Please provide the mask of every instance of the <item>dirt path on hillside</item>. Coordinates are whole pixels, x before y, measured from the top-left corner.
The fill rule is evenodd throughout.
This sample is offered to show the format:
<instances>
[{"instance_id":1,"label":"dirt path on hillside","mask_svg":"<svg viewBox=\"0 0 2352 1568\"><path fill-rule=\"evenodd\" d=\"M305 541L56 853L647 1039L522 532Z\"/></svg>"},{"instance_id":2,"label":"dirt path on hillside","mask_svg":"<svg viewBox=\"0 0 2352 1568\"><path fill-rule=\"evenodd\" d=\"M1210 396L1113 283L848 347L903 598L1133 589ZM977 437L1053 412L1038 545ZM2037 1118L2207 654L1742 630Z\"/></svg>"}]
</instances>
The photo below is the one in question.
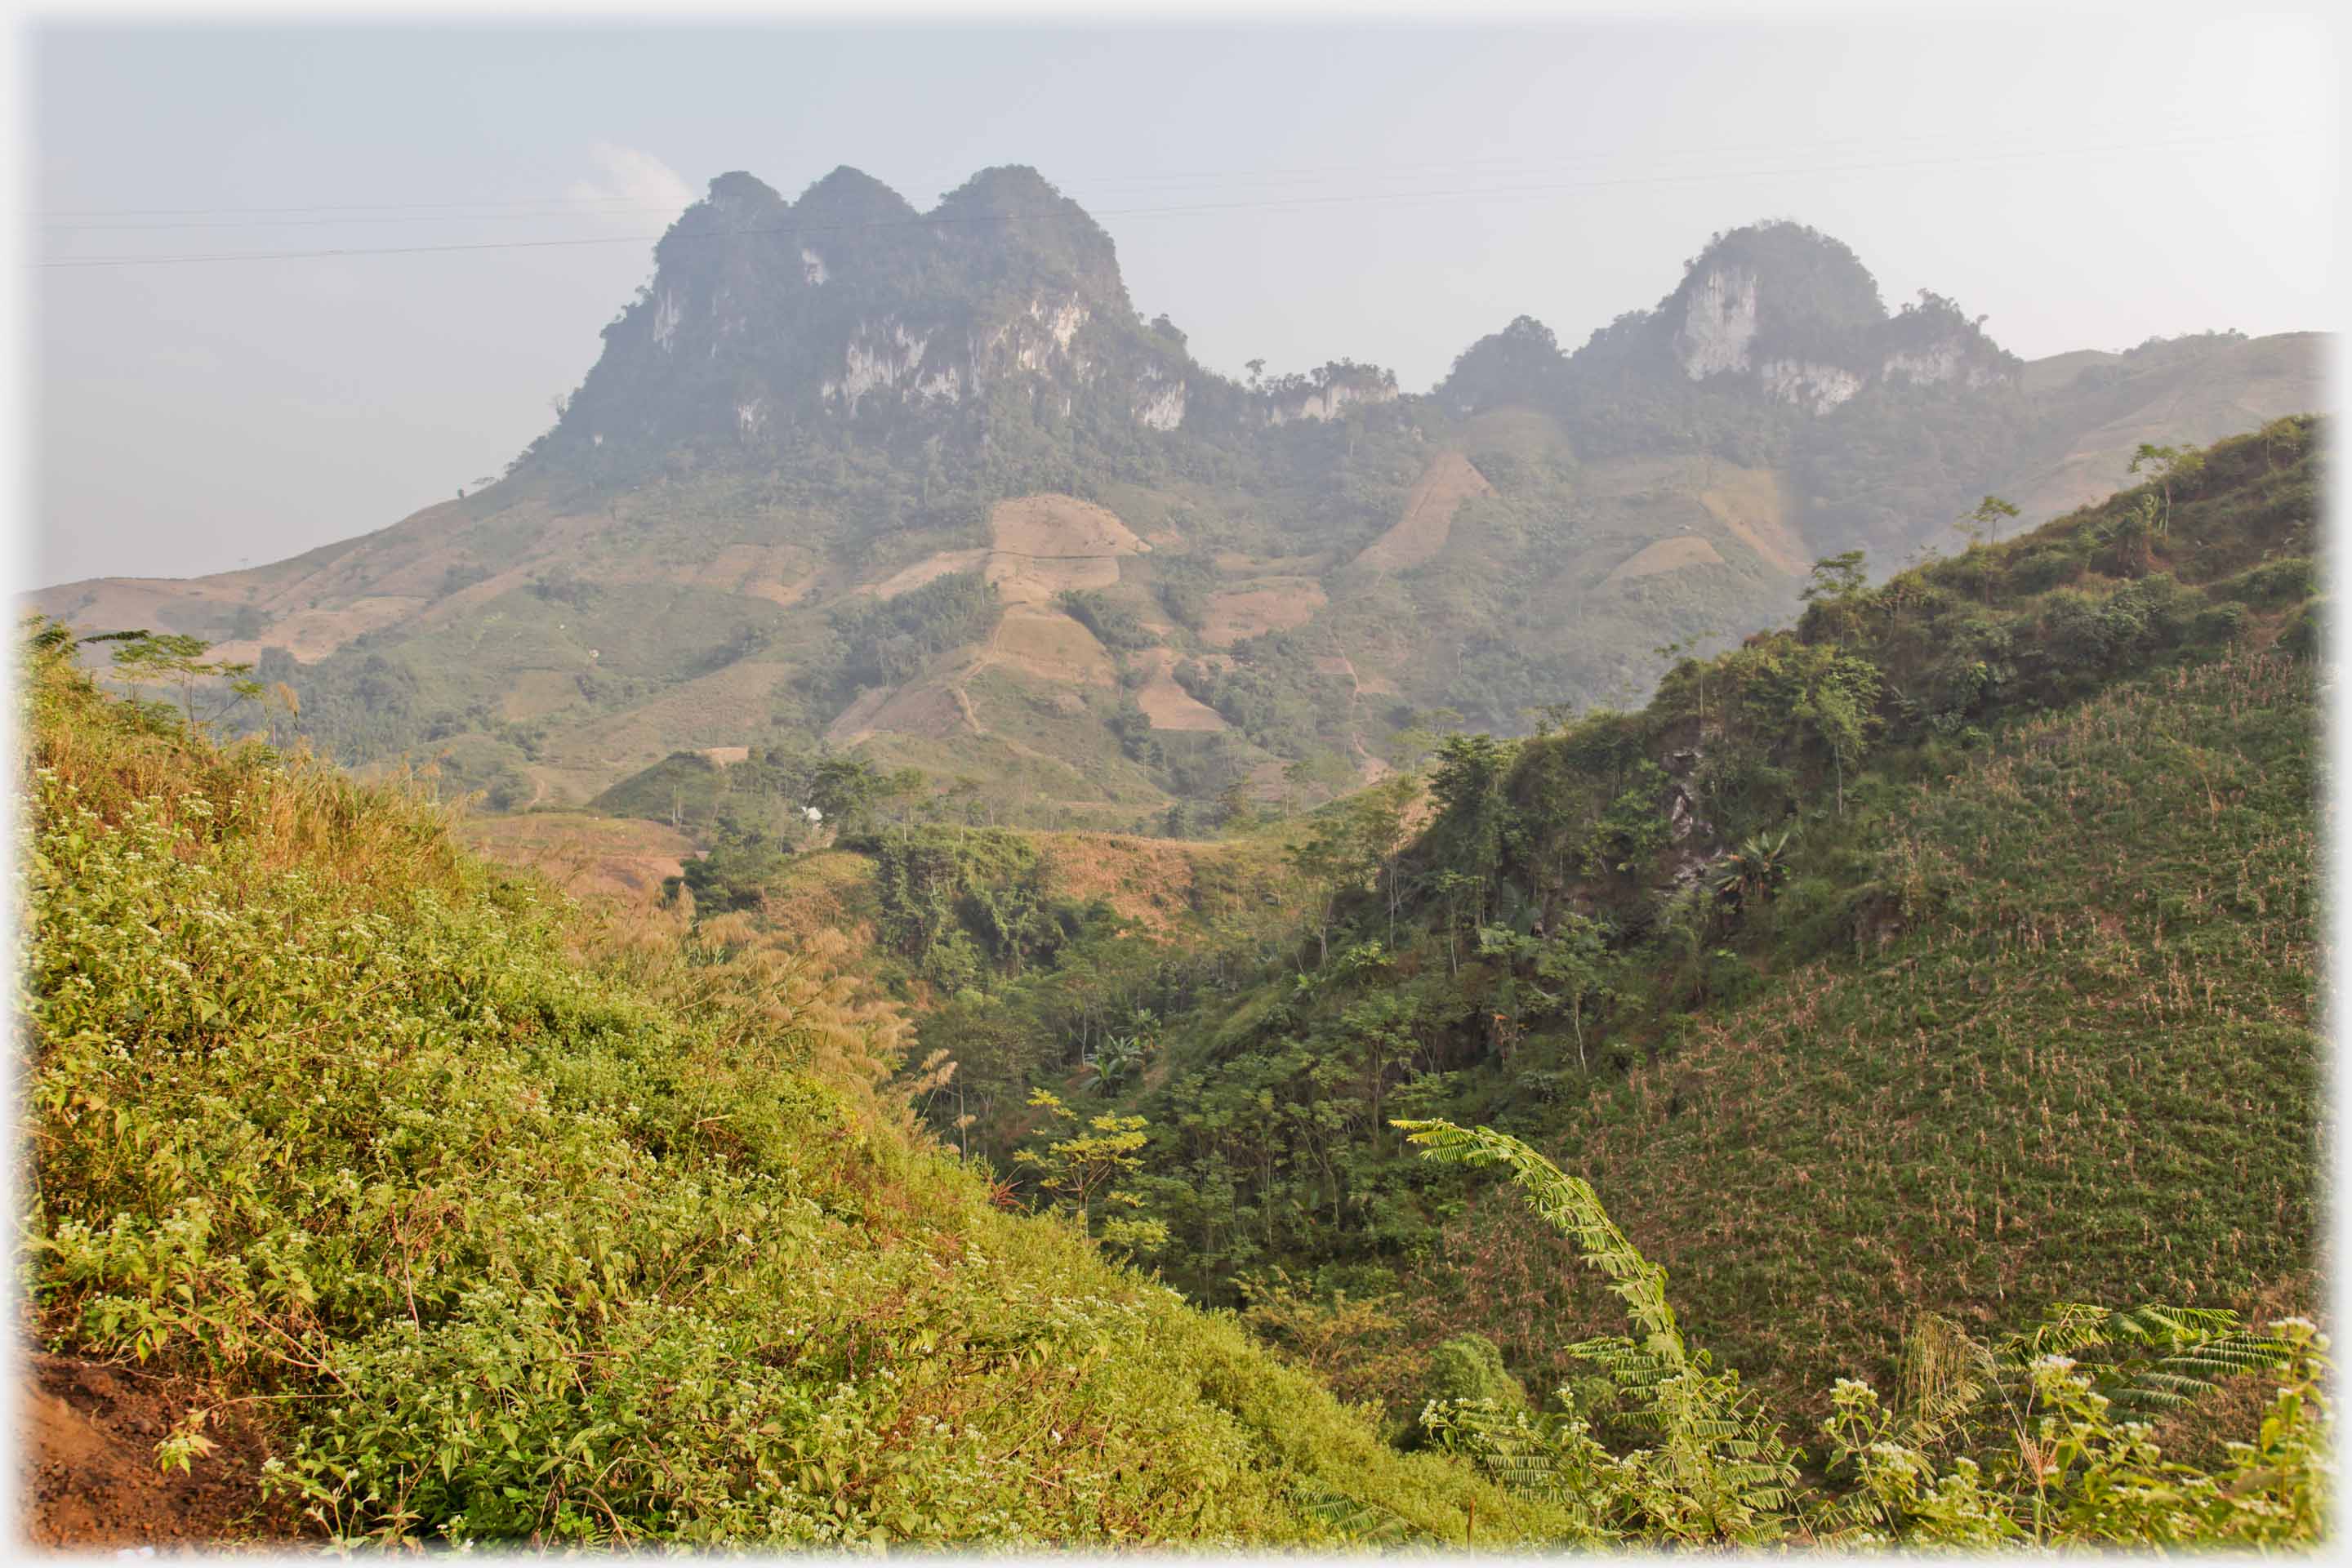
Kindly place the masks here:
<instances>
[{"instance_id":1,"label":"dirt path on hillside","mask_svg":"<svg viewBox=\"0 0 2352 1568\"><path fill-rule=\"evenodd\" d=\"M1335 636L1333 644L1339 667L1337 673L1343 673L1350 680L1350 698L1348 720L1349 747L1357 759L1366 785L1377 784L1395 772L1391 765L1370 753L1361 738L1359 718L1362 690L1362 683L1350 658L1339 644Z\"/></svg>"}]
</instances>

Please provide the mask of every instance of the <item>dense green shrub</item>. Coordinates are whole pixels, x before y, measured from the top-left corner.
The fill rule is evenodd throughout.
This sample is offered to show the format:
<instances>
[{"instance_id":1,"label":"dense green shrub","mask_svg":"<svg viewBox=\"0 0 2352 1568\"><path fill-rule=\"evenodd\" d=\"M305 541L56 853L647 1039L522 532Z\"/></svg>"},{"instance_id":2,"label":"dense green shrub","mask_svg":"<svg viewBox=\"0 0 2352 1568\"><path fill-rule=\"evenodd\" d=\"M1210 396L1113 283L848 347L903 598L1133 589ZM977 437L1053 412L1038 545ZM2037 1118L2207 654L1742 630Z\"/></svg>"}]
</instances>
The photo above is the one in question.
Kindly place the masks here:
<instances>
[{"instance_id":1,"label":"dense green shrub","mask_svg":"<svg viewBox=\"0 0 2352 1568\"><path fill-rule=\"evenodd\" d=\"M1484 1335L1465 1334L1444 1341L1432 1352L1423 1393L1423 1406L1478 1403L1500 1411L1531 1411L1533 1406L1523 1385L1505 1368L1499 1349Z\"/></svg>"}]
</instances>

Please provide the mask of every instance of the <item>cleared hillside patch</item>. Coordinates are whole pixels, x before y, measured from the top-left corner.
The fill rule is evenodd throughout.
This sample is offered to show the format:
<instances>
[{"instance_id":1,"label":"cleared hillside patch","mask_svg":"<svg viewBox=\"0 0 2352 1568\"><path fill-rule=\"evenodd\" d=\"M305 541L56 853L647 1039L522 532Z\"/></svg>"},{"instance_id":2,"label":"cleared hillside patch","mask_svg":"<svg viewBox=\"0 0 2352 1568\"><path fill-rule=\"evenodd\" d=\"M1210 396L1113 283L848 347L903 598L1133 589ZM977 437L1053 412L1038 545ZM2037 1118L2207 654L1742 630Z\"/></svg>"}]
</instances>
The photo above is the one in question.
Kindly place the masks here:
<instances>
[{"instance_id":1,"label":"cleared hillside patch","mask_svg":"<svg viewBox=\"0 0 2352 1568\"><path fill-rule=\"evenodd\" d=\"M1307 577L1274 577L1253 580L1210 596L1200 632L1202 640L1215 648L1229 647L1236 642L1268 632L1294 629L1309 622L1328 602L1321 583Z\"/></svg>"},{"instance_id":2,"label":"cleared hillside patch","mask_svg":"<svg viewBox=\"0 0 2352 1568\"><path fill-rule=\"evenodd\" d=\"M479 854L507 866L535 871L572 897L641 900L658 894L665 880L681 875L683 860L697 852L692 839L684 833L645 818L611 816L580 812L530 812L523 815L463 817L456 830L460 840Z\"/></svg>"},{"instance_id":3,"label":"cleared hillside patch","mask_svg":"<svg viewBox=\"0 0 2352 1568\"><path fill-rule=\"evenodd\" d=\"M1172 677L1178 657L1169 648L1159 647L1136 656L1149 674L1145 684L1136 690L1135 699L1155 730L1211 732L1227 729L1223 717L1185 690Z\"/></svg>"},{"instance_id":4,"label":"cleared hillside patch","mask_svg":"<svg viewBox=\"0 0 2352 1568\"><path fill-rule=\"evenodd\" d=\"M1723 557L1710 542L1696 534L1653 542L1612 570L1601 585L1604 588L1613 588L1628 582L1698 566L1723 563Z\"/></svg>"},{"instance_id":5,"label":"cleared hillside patch","mask_svg":"<svg viewBox=\"0 0 2352 1568\"><path fill-rule=\"evenodd\" d=\"M1433 558L1445 547L1455 512L1465 500L1496 494L1493 487L1463 453L1449 450L1439 453L1409 492L1401 520L1356 558L1356 564L1380 571L1404 571Z\"/></svg>"},{"instance_id":6,"label":"cleared hillside patch","mask_svg":"<svg viewBox=\"0 0 2352 1568\"><path fill-rule=\"evenodd\" d=\"M1097 688L1115 686L1117 676L1108 653L1090 630L1062 610L1014 605L1007 607L987 648L987 662L1005 664L1043 680Z\"/></svg>"},{"instance_id":7,"label":"cleared hillside patch","mask_svg":"<svg viewBox=\"0 0 2352 1568\"><path fill-rule=\"evenodd\" d=\"M982 548L939 552L896 572L872 585L870 592L886 601L949 574L972 570L987 562L990 552Z\"/></svg>"},{"instance_id":8,"label":"cleared hillside patch","mask_svg":"<svg viewBox=\"0 0 2352 1568\"><path fill-rule=\"evenodd\" d=\"M1776 568L1791 575L1802 575L1811 563L1801 541L1787 522L1789 510L1780 476L1775 470L1740 468L1718 465L1710 476L1713 482L1699 492L1698 500L1711 516L1730 533Z\"/></svg>"}]
</instances>

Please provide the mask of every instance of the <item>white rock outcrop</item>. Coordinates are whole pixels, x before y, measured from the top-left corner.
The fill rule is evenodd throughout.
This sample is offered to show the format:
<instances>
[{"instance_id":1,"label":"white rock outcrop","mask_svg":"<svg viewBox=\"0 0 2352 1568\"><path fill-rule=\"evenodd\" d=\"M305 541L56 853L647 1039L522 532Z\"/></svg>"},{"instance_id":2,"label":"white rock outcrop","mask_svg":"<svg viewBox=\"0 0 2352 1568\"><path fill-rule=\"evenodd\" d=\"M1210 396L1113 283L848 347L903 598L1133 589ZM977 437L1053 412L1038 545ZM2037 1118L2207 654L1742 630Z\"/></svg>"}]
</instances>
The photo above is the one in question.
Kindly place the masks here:
<instances>
[{"instance_id":1,"label":"white rock outcrop","mask_svg":"<svg viewBox=\"0 0 2352 1568\"><path fill-rule=\"evenodd\" d=\"M1149 428L1162 431L1175 429L1181 422L1188 401L1185 382L1161 383L1156 377L1147 377L1133 406L1133 416L1139 423Z\"/></svg>"},{"instance_id":2,"label":"white rock outcrop","mask_svg":"<svg viewBox=\"0 0 2352 1568\"><path fill-rule=\"evenodd\" d=\"M1675 348L1678 363L1691 380L1749 368L1749 347L1758 331L1758 278L1745 268L1717 268L1708 273L1690 300L1684 322L1676 334Z\"/></svg>"},{"instance_id":3,"label":"white rock outcrop","mask_svg":"<svg viewBox=\"0 0 2352 1568\"><path fill-rule=\"evenodd\" d=\"M1843 367L1792 360L1770 360L1759 366L1759 384L1769 395L1818 415L1826 414L1860 393L1865 382L1862 376Z\"/></svg>"},{"instance_id":4,"label":"white rock outcrop","mask_svg":"<svg viewBox=\"0 0 2352 1568\"><path fill-rule=\"evenodd\" d=\"M1919 352L1898 352L1886 356L1880 374L1885 380L1903 379L1923 386L1959 380L1971 388L1979 388L2009 379L1997 369L1980 363L1972 363L1965 342L1957 336L1940 339Z\"/></svg>"},{"instance_id":5,"label":"white rock outcrop","mask_svg":"<svg viewBox=\"0 0 2352 1568\"><path fill-rule=\"evenodd\" d=\"M827 380L821 387L823 396L841 398L854 416L863 398L878 389L894 389L911 378L922 362L929 336L914 334L895 319L886 319L879 332L862 322L845 351L845 374L839 381Z\"/></svg>"},{"instance_id":6,"label":"white rock outcrop","mask_svg":"<svg viewBox=\"0 0 2352 1568\"><path fill-rule=\"evenodd\" d=\"M1326 422L1337 417L1349 404L1376 405L1396 401L1400 395L1394 386L1362 385L1346 382L1336 382L1321 389L1308 392L1294 400L1279 400L1268 410L1268 422L1277 426L1295 421Z\"/></svg>"}]
</instances>

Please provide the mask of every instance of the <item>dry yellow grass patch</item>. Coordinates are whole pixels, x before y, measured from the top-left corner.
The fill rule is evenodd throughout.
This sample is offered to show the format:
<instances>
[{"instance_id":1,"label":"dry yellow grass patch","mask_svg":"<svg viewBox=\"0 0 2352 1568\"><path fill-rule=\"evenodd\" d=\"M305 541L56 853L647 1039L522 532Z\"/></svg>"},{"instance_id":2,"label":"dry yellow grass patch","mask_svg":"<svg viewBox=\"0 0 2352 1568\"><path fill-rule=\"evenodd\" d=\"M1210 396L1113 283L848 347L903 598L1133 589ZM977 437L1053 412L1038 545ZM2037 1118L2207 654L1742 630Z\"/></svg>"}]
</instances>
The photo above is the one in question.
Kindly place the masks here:
<instances>
[{"instance_id":1,"label":"dry yellow grass patch","mask_svg":"<svg viewBox=\"0 0 2352 1568\"><path fill-rule=\"evenodd\" d=\"M578 899L603 898L635 902L657 895L663 879L679 875L683 858L695 851L689 837L662 824L638 819L549 813L525 816L464 818L458 835L469 847L501 863L538 871Z\"/></svg>"},{"instance_id":2,"label":"dry yellow grass patch","mask_svg":"<svg viewBox=\"0 0 2352 1568\"><path fill-rule=\"evenodd\" d=\"M1018 604L1005 609L989 649L992 659L1051 681L1108 687L1116 683L1116 671L1106 649L1087 627L1066 614Z\"/></svg>"},{"instance_id":3,"label":"dry yellow grass patch","mask_svg":"<svg viewBox=\"0 0 2352 1568\"><path fill-rule=\"evenodd\" d=\"M1654 542L1610 573L1603 582L1603 587L1613 587L1635 579L1705 564L1723 563L1723 558L1711 542L1694 533Z\"/></svg>"},{"instance_id":4,"label":"dry yellow grass patch","mask_svg":"<svg viewBox=\"0 0 2352 1568\"><path fill-rule=\"evenodd\" d=\"M1810 566L1801 542L1788 524L1785 493L1777 470L1727 468L1716 470L1715 482L1698 494L1701 504L1729 532L1776 568L1792 575L1803 574Z\"/></svg>"},{"instance_id":5,"label":"dry yellow grass patch","mask_svg":"<svg viewBox=\"0 0 2352 1568\"><path fill-rule=\"evenodd\" d=\"M1228 727L1219 713L1192 697L1172 677L1176 658L1172 650L1162 647L1146 650L1136 656L1150 672L1150 679L1136 694L1136 700L1155 730L1215 731Z\"/></svg>"},{"instance_id":6,"label":"dry yellow grass patch","mask_svg":"<svg viewBox=\"0 0 2352 1568\"><path fill-rule=\"evenodd\" d=\"M1150 548L1109 510L1066 495L1039 494L1000 502L992 510L990 522L994 547L1000 551L1045 557L1139 554Z\"/></svg>"},{"instance_id":7,"label":"dry yellow grass patch","mask_svg":"<svg viewBox=\"0 0 2352 1568\"><path fill-rule=\"evenodd\" d=\"M1001 502L991 511L992 549L983 574L1009 605L1045 605L1063 591L1105 588L1118 582L1118 558L1148 552L1152 548L1107 509L1064 495L1036 495Z\"/></svg>"},{"instance_id":8,"label":"dry yellow grass patch","mask_svg":"<svg viewBox=\"0 0 2352 1568\"><path fill-rule=\"evenodd\" d=\"M217 645L213 657L234 660L254 660L265 645L283 647L306 664L323 658L361 636L393 625L422 610L429 601L420 597L384 595L360 599L340 607L303 609L273 621L260 638Z\"/></svg>"},{"instance_id":9,"label":"dry yellow grass patch","mask_svg":"<svg viewBox=\"0 0 2352 1568\"><path fill-rule=\"evenodd\" d=\"M1322 586L1310 577L1264 578L1216 595L1210 598L1201 630L1202 638L1214 647L1228 647L1239 640L1269 631L1292 629L1309 621L1328 602Z\"/></svg>"},{"instance_id":10,"label":"dry yellow grass patch","mask_svg":"<svg viewBox=\"0 0 2352 1568\"><path fill-rule=\"evenodd\" d=\"M845 937L854 950L869 950L877 939L873 891L876 863L866 856L845 850L826 849L793 857L786 873L767 894L761 912L766 923L793 941L808 941L824 932Z\"/></svg>"},{"instance_id":11,"label":"dry yellow grass patch","mask_svg":"<svg viewBox=\"0 0 2352 1568\"><path fill-rule=\"evenodd\" d=\"M585 805L615 780L612 769L601 766L566 766L537 762L523 764L523 772L533 786L533 795L526 804L526 809L538 806L572 807Z\"/></svg>"},{"instance_id":12,"label":"dry yellow grass patch","mask_svg":"<svg viewBox=\"0 0 2352 1568\"><path fill-rule=\"evenodd\" d=\"M1066 896L1080 900L1103 899L1121 919L1152 933L1163 932L1191 911L1198 861L1232 851L1215 843L1134 837L1122 835L1074 831L1039 834L1035 839L1045 864L1049 885Z\"/></svg>"},{"instance_id":13,"label":"dry yellow grass patch","mask_svg":"<svg viewBox=\"0 0 2352 1568\"><path fill-rule=\"evenodd\" d=\"M988 560L990 552L985 548L938 552L899 571L866 589L885 602L950 574L971 570Z\"/></svg>"},{"instance_id":14,"label":"dry yellow grass patch","mask_svg":"<svg viewBox=\"0 0 2352 1568\"><path fill-rule=\"evenodd\" d=\"M1357 557L1357 563L1382 571L1402 571L1425 563L1440 552L1448 540L1454 517L1464 500L1496 494L1491 484L1461 452L1449 450L1439 453L1409 493L1401 520Z\"/></svg>"}]
</instances>

